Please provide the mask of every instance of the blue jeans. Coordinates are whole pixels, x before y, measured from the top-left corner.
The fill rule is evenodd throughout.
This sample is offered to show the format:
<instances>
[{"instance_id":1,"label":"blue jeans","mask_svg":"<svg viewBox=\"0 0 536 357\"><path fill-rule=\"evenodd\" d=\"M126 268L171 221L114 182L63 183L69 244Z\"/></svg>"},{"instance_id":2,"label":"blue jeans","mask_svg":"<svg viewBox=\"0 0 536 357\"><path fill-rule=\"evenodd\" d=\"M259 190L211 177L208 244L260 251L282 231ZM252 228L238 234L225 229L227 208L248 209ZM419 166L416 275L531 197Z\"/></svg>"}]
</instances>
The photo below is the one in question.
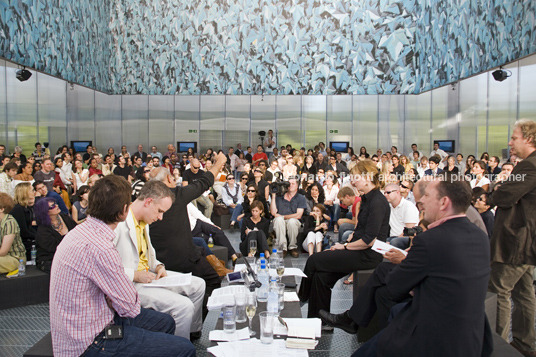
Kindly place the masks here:
<instances>
[{"instance_id":1,"label":"blue jeans","mask_svg":"<svg viewBox=\"0 0 536 357\"><path fill-rule=\"evenodd\" d=\"M228 206L229 211L231 215L231 217L230 221L236 223L237 221L237 217L244 212L241 204L237 204L234 208ZM242 222L238 222L240 227Z\"/></svg>"},{"instance_id":2,"label":"blue jeans","mask_svg":"<svg viewBox=\"0 0 536 357\"><path fill-rule=\"evenodd\" d=\"M123 327L123 339L108 340L103 338L104 332L98 335L82 356L138 356L142 357L149 356L173 357L178 356L182 356L187 357L196 355L196 350L192 343L184 338L173 335L175 330L175 321L171 316L157 311L142 308L140 314L134 318L124 318L117 315L114 320L114 325L119 325Z\"/></svg>"},{"instance_id":3,"label":"blue jeans","mask_svg":"<svg viewBox=\"0 0 536 357\"><path fill-rule=\"evenodd\" d=\"M331 220L329 224L330 228L337 224L338 218L339 220L340 210L340 205L338 204L334 204L331 206L326 206L327 211L331 219Z\"/></svg>"},{"instance_id":4,"label":"blue jeans","mask_svg":"<svg viewBox=\"0 0 536 357\"><path fill-rule=\"evenodd\" d=\"M194 245L204 248L206 256L207 255L213 255L213 253L210 249L205 241L202 237L193 237L193 241Z\"/></svg>"},{"instance_id":5,"label":"blue jeans","mask_svg":"<svg viewBox=\"0 0 536 357\"><path fill-rule=\"evenodd\" d=\"M408 237L400 237L396 236L394 237L390 237L386 239L386 242L390 243L390 245L400 249L405 249L409 247L410 242L410 238Z\"/></svg>"}]
</instances>

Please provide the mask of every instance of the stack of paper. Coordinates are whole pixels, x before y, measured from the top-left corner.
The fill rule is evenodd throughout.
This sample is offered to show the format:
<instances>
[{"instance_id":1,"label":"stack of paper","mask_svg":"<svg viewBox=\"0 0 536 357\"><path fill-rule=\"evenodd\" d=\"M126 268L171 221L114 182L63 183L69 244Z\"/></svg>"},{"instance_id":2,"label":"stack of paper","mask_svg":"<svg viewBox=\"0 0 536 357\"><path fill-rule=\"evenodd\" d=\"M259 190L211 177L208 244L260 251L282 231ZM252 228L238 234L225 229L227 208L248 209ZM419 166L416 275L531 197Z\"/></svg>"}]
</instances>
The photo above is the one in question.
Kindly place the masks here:
<instances>
[{"instance_id":1,"label":"stack of paper","mask_svg":"<svg viewBox=\"0 0 536 357\"><path fill-rule=\"evenodd\" d=\"M285 268L285 270L283 276L292 276L307 277L300 268ZM235 267L234 271L237 272L242 271L246 269L246 265L244 264L236 264ZM277 276L277 273L275 269L269 269L269 272L270 276Z\"/></svg>"},{"instance_id":2,"label":"stack of paper","mask_svg":"<svg viewBox=\"0 0 536 357\"><path fill-rule=\"evenodd\" d=\"M224 342L218 343L218 346L210 347L206 350L217 357L251 357L252 355L259 356L288 357L307 357L308 353L307 350L301 349L291 349L286 347L286 342L283 340L279 340L275 339L271 344L262 344L259 339L251 339L244 341Z\"/></svg>"},{"instance_id":3,"label":"stack of paper","mask_svg":"<svg viewBox=\"0 0 536 357\"><path fill-rule=\"evenodd\" d=\"M377 239L376 238L375 242L371 248L373 250L383 255L392 249L397 250L401 252L405 255L407 255L406 251L393 246L386 243Z\"/></svg>"},{"instance_id":4,"label":"stack of paper","mask_svg":"<svg viewBox=\"0 0 536 357\"><path fill-rule=\"evenodd\" d=\"M284 318L284 321L287 323L288 329L283 325L279 323L274 324L274 335L286 335L292 337L305 338L310 339L321 338L321 320L318 318Z\"/></svg>"},{"instance_id":5,"label":"stack of paper","mask_svg":"<svg viewBox=\"0 0 536 357\"><path fill-rule=\"evenodd\" d=\"M237 330L233 333L228 333L222 330L214 330L209 332L209 340L214 341L231 341L246 340L250 338L249 333L249 328L248 327L238 330Z\"/></svg>"},{"instance_id":6,"label":"stack of paper","mask_svg":"<svg viewBox=\"0 0 536 357\"><path fill-rule=\"evenodd\" d=\"M161 278L157 280L153 280L151 283L143 284L146 287L167 287L186 286L191 285L192 274L190 273L186 274L174 272L168 272L168 276Z\"/></svg>"},{"instance_id":7,"label":"stack of paper","mask_svg":"<svg viewBox=\"0 0 536 357\"><path fill-rule=\"evenodd\" d=\"M232 285L220 288L214 290L209 298L207 303L207 307L209 311L219 310L222 307L228 305L234 305L235 303L234 297L240 288L244 287L241 285Z\"/></svg>"}]
</instances>

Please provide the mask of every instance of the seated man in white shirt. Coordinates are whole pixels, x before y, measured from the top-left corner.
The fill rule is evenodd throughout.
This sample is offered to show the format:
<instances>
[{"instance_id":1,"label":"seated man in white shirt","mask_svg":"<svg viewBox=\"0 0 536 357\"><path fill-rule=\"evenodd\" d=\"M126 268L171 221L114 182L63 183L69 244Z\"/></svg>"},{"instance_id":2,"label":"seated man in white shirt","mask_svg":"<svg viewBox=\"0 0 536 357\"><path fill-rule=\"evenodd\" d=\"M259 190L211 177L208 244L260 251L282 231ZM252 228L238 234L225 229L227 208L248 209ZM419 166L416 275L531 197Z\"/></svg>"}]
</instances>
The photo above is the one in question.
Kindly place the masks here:
<instances>
[{"instance_id":1,"label":"seated man in white shirt","mask_svg":"<svg viewBox=\"0 0 536 357\"><path fill-rule=\"evenodd\" d=\"M412 203L402 197L399 184L390 184L385 187L384 194L391 207L389 224L390 226L390 235L391 237L386 240L393 246L404 249L409 247L409 237L405 237L403 234L404 228L411 228L417 226L419 222L419 213L417 207Z\"/></svg>"},{"instance_id":2,"label":"seated man in white shirt","mask_svg":"<svg viewBox=\"0 0 536 357\"><path fill-rule=\"evenodd\" d=\"M164 265L156 259L156 254L151 242L149 231L149 224L162 219L163 215L172 205L174 196L166 185L159 181L150 181L145 184L136 200L132 203L126 220L118 225L115 230L116 236L114 243L121 257L126 275L133 281L143 307L170 314L174 319L176 324L175 335L187 338L199 338L202 327L202 307L205 288L205 283L203 279L192 276L191 284L186 286L177 286L165 288L147 287L142 285L169 275L181 274L166 270Z\"/></svg>"}]
</instances>

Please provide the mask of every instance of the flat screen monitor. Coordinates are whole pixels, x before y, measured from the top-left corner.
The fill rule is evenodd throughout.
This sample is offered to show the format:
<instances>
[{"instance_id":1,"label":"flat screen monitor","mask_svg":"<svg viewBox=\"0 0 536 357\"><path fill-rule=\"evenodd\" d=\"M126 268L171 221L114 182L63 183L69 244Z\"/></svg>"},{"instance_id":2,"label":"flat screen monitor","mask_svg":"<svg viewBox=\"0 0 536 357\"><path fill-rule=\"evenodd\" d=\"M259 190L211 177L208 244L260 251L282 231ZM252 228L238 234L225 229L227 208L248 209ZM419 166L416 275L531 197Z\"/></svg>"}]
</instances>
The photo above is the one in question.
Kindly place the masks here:
<instances>
[{"instance_id":1,"label":"flat screen monitor","mask_svg":"<svg viewBox=\"0 0 536 357\"><path fill-rule=\"evenodd\" d=\"M197 154L197 142L177 142L177 150L179 153L183 153L187 152L189 148L192 148L195 154L196 152Z\"/></svg>"},{"instance_id":2,"label":"flat screen monitor","mask_svg":"<svg viewBox=\"0 0 536 357\"><path fill-rule=\"evenodd\" d=\"M342 142L344 141L331 141L330 144L330 148L331 148L337 152L345 153L348 151L349 143L348 141Z\"/></svg>"},{"instance_id":3,"label":"flat screen monitor","mask_svg":"<svg viewBox=\"0 0 536 357\"><path fill-rule=\"evenodd\" d=\"M74 150L76 152L86 152L87 147L88 145L92 145L92 141L71 141L71 146Z\"/></svg>"},{"instance_id":4,"label":"flat screen monitor","mask_svg":"<svg viewBox=\"0 0 536 357\"><path fill-rule=\"evenodd\" d=\"M434 140L434 146L436 143L439 144L439 148L448 153L455 153L455 140Z\"/></svg>"}]
</instances>

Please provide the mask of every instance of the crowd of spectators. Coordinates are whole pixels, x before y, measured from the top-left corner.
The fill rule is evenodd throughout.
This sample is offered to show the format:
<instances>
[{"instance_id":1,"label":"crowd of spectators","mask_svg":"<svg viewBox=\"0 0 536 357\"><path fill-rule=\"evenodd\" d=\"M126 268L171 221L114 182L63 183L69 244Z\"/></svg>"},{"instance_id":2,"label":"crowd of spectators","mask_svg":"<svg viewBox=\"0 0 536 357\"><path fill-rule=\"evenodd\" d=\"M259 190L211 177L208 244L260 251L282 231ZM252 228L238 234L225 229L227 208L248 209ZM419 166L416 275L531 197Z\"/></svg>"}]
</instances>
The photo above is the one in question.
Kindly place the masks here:
<instances>
[{"instance_id":1,"label":"crowd of spectators","mask_svg":"<svg viewBox=\"0 0 536 357\"><path fill-rule=\"evenodd\" d=\"M407 155L400 153L395 145L385 152L381 148L371 153L363 146L355 153L351 146L347 152L336 152L321 142L312 149L294 148L290 145L277 147L275 134L270 130L265 141L254 150L249 146L244 150L240 143L226 150L178 153L171 143L163 155L155 145L148 154L140 143L131 156L125 145L117 155L112 147L103 154L90 144L83 153L63 145L53 154L39 143L27 157L19 146L9 156L4 145L0 145L0 274L17 270L19 260L30 261L32 248L37 250L36 266L50 274L55 252L65 236L91 216L90 194L97 181L108 176L121 180L130 187L130 199L134 204L128 214L125 227L119 224L116 243L124 263L126 258L133 274L126 273L135 284L167 275L166 270L189 273L199 280L190 291L175 291L166 306L153 302L161 299L154 289L147 293L138 287L142 306L174 314L177 336L195 338L200 332L201 307L213 290L220 286L220 277L228 272L223 262L217 260L206 244L209 239L228 248L228 259L234 263L241 255L250 255L249 241L256 240L259 254L270 255L270 246L279 248L283 256L299 257L301 250L309 254L299 294L300 300L309 302L308 317L319 317L322 310L329 310L332 286L340 279L356 270L377 268L383 258L370 248L377 238L402 249L411 249L413 235L406 230L419 226L426 230L428 223L417 199L416 184L420 180L457 177L472 188L471 204L466 213L470 221L476 224L492 239L497 201L493 199L493 192L507 182L516 165L528 156L513 152L507 162L483 152L478 161L474 155L448 154L436 144L428 156L413 143ZM239 253L234 250L223 230L211 221L213 214L229 213L231 229L240 229ZM147 226L145 247L135 256L127 245L134 241L143 242L143 232ZM186 301L193 301L194 306L187 311L170 305L184 305ZM155 204L157 214L146 207ZM333 231L331 242L326 235L328 231Z\"/></svg>"}]
</instances>

